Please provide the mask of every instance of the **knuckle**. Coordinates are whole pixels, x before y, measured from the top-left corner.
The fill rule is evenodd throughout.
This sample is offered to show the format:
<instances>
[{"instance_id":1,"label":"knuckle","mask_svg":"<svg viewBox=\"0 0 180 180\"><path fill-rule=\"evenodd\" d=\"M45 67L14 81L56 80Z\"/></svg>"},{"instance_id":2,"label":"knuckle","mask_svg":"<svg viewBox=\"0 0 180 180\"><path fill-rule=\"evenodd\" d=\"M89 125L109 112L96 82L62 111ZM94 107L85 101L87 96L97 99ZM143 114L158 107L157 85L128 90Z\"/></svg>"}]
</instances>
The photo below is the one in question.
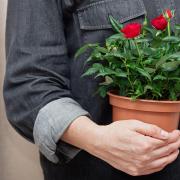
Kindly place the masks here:
<instances>
[{"instance_id":1,"label":"knuckle","mask_svg":"<svg viewBox=\"0 0 180 180\"><path fill-rule=\"evenodd\" d=\"M151 126L153 133L157 134L158 133L160 132L160 128L156 125L151 125Z\"/></svg>"},{"instance_id":2,"label":"knuckle","mask_svg":"<svg viewBox=\"0 0 180 180\"><path fill-rule=\"evenodd\" d=\"M143 143L141 147L140 147L142 152L148 152L151 148L150 144L148 143Z\"/></svg>"},{"instance_id":3,"label":"knuckle","mask_svg":"<svg viewBox=\"0 0 180 180\"><path fill-rule=\"evenodd\" d=\"M142 162L143 164L150 160L150 157L147 155L143 155L142 158Z\"/></svg>"},{"instance_id":4,"label":"knuckle","mask_svg":"<svg viewBox=\"0 0 180 180\"><path fill-rule=\"evenodd\" d=\"M170 152L172 152L176 150L178 150L179 146L176 144L173 145L169 147Z\"/></svg>"},{"instance_id":5,"label":"knuckle","mask_svg":"<svg viewBox=\"0 0 180 180\"><path fill-rule=\"evenodd\" d=\"M145 150L141 148L136 148L136 154L139 155L144 155L145 154Z\"/></svg>"},{"instance_id":6,"label":"knuckle","mask_svg":"<svg viewBox=\"0 0 180 180\"><path fill-rule=\"evenodd\" d=\"M151 151L152 147L152 144L148 142L138 142L134 148L133 150L136 154L141 155L143 155L150 151Z\"/></svg>"},{"instance_id":7,"label":"knuckle","mask_svg":"<svg viewBox=\"0 0 180 180\"><path fill-rule=\"evenodd\" d=\"M135 155L140 155L145 153L142 151L142 145L141 147L142 142L141 144L139 143L137 144L135 144L137 145L132 147L132 151L133 151Z\"/></svg>"},{"instance_id":8,"label":"knuckle","mask_svg":"<svg viewBox=\"0 0 180 180\"><path fill-rule=\"evenodd\" d=\"M167 149L167 153L170 154L175 148L172 146L168 146Z\"/></svg>"},{"instance_id":9,"label":"knuckle","mask_svg":"<svg viewBox=\"0 0 180 180\"><path fill-rule=\"evenodd\" d=\"M178 150L179 149L179 145L180 144L176 143L172 145L171 148L173 150Z\"/></svg>"}]
</instances>

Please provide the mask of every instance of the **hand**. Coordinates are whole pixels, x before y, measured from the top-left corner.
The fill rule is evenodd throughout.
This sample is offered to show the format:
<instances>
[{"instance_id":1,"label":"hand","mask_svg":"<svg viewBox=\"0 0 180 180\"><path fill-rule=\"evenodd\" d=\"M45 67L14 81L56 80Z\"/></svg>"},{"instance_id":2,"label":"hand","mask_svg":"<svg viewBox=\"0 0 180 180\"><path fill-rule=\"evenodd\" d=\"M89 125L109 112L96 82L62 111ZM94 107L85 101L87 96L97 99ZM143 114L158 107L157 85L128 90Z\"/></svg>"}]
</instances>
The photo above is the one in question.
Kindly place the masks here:
<instances>
[{"instance_id":1,"label":"hand","mask_svg":"<svg viewBox=\"0 0 180 180\"><path fill-rule=\"evenodd\" d=\"M140 121L134 120L117 121L109 125L104 126L100 126L96 124L86 116L80 116L69 126L61 138L64 141L75 146L80 148L101 159L105 161L115 168L133 176L137 176L151 174L158 171L162 170L165 166L174 161L177 157L179 153L180 141L180 132L176 130L170 133L164 131L158 127L154 125L144 123Z\"/></svg>"},{"instance_id":2,"label":"hand","mask_svg":"<svg viewBox=\"0 0 180 180\"><path fill-rule=\"evenodd\" d=\"M90 146L87 150L92 154L100 158L119 170L124 172L133 176L137 176L151 174L159 171L172 162L176 159L179 153L180 141L180 131L176 130L170 133L164 131L158 127L154 125L148 124L135 120L127 120L123 121L118 121L106 126L101 126L98 132L99 134L95 142L95 146Z\"/></svg>"}]
</instances>

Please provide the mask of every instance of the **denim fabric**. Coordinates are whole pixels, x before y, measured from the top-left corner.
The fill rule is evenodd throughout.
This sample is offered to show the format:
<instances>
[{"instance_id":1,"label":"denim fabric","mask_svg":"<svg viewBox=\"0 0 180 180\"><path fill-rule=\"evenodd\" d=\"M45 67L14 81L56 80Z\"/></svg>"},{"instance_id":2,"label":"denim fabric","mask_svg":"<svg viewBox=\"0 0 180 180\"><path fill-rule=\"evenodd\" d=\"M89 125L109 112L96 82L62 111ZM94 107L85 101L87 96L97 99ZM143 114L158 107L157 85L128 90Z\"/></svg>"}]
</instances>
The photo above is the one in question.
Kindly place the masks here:
<instances>
[{"instance_id":1,"label":"denim fabric","mask_svg":"<svg viewBox=\"0 0 180 180\"><path fill-rule=\"evenodd\" d=\"M87 52L77 60L74 60L74 54L79 47L86 43L95 42L104 43L104 39L113 33L108 20L108 15L111 14L122 23L134 21L142 22L145 14L147 11L149 19L161 13L163 9L170 8L176 9L176 18L173 23L180 23L180 0L80 0L17 0L8 0L8 6L6 40L6 52L7 62L4 89L4 96L8 120L18 132L28 139L33 141L33 129L36 118L40 109L52 101L66 97L68 97L78 102L84 110L88 111L91 116L93 121L99 124L107 124L111 123L111 111L107 98L103 99L97 95L93 96L101 79L90 77L85 77L81 78L81 75L87 67L84 62L90 52ZM41 160L46 180L57 180L61 179L66 180L84 180L109 179L114 180L119 179L123 180L132 179L140 179L128 176L121 172L114 169L99 159L95 158L82 150L73 160L67 164L54 164L50 162L42 155ZM165 170L152 176L147 176L148 179L176 180L180 179L179 169L180 165L180 158ZM61 156L59 149L60 145L59 142L55 154Z\"/></svg>"},{"instance_id":2,"label":"denim fabric","mask_svg":"<svg viewBox=\"0 0 180 180\"><path fill-rule=\"evenodd\" d=\"M43 168L43 171L45 176L45 180L179 180L180 178L180 170L179 172L180 164L180 156L178 157L179 158L160 172L149 175L144 176L140 176L134 177L113 168L109 165L97 158L92 156L86 152L82 151L76 156L76 157L67 164L60 165L51 163L51 162L46 159L41 155L40 157L40 161Z\"/></svg>"}]
</instances>

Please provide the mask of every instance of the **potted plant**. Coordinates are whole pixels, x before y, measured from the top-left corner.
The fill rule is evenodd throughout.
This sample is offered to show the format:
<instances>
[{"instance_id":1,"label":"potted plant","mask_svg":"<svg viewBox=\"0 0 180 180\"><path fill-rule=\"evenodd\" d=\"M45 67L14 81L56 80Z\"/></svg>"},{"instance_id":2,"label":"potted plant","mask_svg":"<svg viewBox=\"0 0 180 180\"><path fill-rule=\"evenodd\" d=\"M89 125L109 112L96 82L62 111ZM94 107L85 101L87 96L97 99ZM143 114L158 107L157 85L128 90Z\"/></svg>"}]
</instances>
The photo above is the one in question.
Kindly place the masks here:
<instances>
[{"instance_id":1,"label":"potted plant","mask_svg":"<svg viewBox=\"0 0 180 180\"><path fill-rule=\"evenodd\" d=\"M88 49L92 49L90 55L86 61L88 64L88 68L82 76L90 76L95 75L95 78L101 77L104 80L99 85L97 92L104 98L108 93L109 97L111 106L112 104L113 121L131 119L137 119L149 123L157 125L168 131L175 130L178 126L180 115L180 25L175 25L171 31L171 19L175 16L174 11L168 9L159 16L148 22L146 17L143 24L137 23L131 23L124 25L120 24L117 20L110 16L109 17L112 27L115 32L116 33L106 39L105 45L101 46L97 43L93 44L86 44L77 51L76 57L83 53Z\"/></svg>"}]
</instances>

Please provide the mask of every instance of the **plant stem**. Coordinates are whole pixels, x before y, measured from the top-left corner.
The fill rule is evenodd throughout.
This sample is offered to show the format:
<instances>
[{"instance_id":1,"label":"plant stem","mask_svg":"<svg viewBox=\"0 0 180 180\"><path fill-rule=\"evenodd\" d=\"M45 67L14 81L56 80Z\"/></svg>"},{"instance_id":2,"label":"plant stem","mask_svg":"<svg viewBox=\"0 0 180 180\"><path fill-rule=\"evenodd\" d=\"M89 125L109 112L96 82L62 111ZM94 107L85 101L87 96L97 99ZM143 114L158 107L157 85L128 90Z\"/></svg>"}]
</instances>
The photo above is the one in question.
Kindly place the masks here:
<instances>
[{"instance_id":1,"label":"plant stem","mask_svg":"<svg viewBox=\"0 0 180 180\"><path fill-rule=\"evenodd\" d=\"M170 20L168 20L168 34L169 38L171 35L171 31Z\"/></svg>"},{"instance_id":2,"label":"plant stem","mask_svg":"<svg viewBox=\"0 0 180 180\"><path fill-rule=\"evenodd\" d=\"M137 49L139 57L141 57L141 56L140 52L139 47L136 40L133 41L135 41L135 45Z\"/></svg>"},{"instance_id":3,"label":"plant stem","mask_svg":"<svg viewBox=\"0 0 180 180\"><path fill-rule=\"evenodd\" d=\"M139 47L136 40L134 38L135 45L140 59L141 62L142 60L142 59Z\"/></svg>"},{"instance_id":4,"label":"plant stem","mask_svg":"<svg viewBox=\"0 0 180 180\"><path fill-rule=\"evenodd\" d=\"M128 60L123 61L126 68L127 73L127 77L129 82L132 89L133 91L134 89L134 87L132 82L131 82L129 68L127 66L126 62Z\"/></svg>"}]
</instances>

